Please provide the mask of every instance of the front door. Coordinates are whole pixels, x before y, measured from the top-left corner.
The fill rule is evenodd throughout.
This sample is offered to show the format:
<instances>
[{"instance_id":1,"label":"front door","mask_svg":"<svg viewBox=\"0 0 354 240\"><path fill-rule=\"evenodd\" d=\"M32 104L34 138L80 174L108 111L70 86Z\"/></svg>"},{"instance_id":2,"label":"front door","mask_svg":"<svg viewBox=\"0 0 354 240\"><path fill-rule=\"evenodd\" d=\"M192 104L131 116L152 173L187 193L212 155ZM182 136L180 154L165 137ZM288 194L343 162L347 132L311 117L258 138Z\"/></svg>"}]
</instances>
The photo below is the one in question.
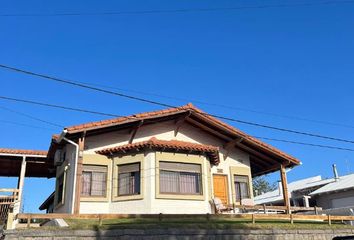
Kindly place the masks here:
<instances>
[{"instance_id":1,"label":"front door","mask_svg":"<svg viewBox=\"0 0 354 240\"><path fill-rule=\"evenodd\" d=\"M227 176L225 175L213 175L213 179L214 197L215 197L219 198L222 202L224 205L228 204L227 187Z\"/></svg>"}]
</instances>

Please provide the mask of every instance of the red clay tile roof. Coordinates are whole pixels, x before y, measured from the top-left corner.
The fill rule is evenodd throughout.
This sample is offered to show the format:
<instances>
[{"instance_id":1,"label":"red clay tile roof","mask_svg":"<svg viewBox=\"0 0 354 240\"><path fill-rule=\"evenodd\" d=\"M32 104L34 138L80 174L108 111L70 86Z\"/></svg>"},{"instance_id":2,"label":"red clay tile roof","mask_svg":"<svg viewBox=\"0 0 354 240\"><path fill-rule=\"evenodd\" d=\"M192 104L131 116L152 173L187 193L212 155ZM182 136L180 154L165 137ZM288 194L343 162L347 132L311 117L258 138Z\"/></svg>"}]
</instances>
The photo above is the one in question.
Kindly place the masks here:
<instances>
[{"instance_id":1,"label":"red clay tile roof","mask_svg":"<svg viewBox=\"0 0 354 240\"><path fill-rule=\"evenodd\" d=\"M6 154L14 154L31 155L36 155L47 156L47 151L37 150L30 150L14 149L0 148L0 156L1 154L1 153Z\"/></svg>"},{"instance_id":2,"label":"red clay tile roof","mask_svg":"<svg viewBox=\"0 0 354 240\"><path fill-rule=\"evenodd\" d=\"M96 153L104 155L109 155L115 153L125 153L130 151L148 148L153 149L162 149L165 151L171 150L176 151L181 151L197 153L205 153L210 159L213 164L218 164L220 160L219 159L219 153L218 155L219 148L214 146L209 145L205 145L187 142L176 140L160 140L153 137L146 141L139 142L135 143L122 145L110 148L108 148L96 151Z\"/></svg>"},{"instance_id":3,"label":"red clay tile roof","mask_svg":"<svg viewBox=\"0 0 354 240\"><path fill-rule=\"evenodd\" d=\"M66 129L69 133L73 133L91 129L94 129L104 127L108 127L113 125L117 125L133 121L141 120L150 118L166 116L172 115L177 113L195 109L195 107L190 104L184 106L155 111L136 114L128 116L105 120L93 122L67 127Z\"/></svg>"},{"instance_id":4,"label":"red clay tile roof","mask_svg":"<svg viewBox=\"0 0 354 240\"><path fill-rule=\"evenodd\" d=\"M193 115L202 119L206 121L210 124L216 127L221 128L232 134L242 138L242 142L247 142L254 146L270 152L285 159L290 162L296 165L300 164L300 161L294 157L289 155L266 143L253 137L234 127L214 117L209 115L201 110L195 107L191 103L183 106L174 108L137 114L125 117L121 117L108 120L105 120L77 125L66 128L69 134L72 133L82 132L82 131L95 129L108 127L141 120L150 119L161 117L168 116L190 111Z\"/></svg>"},{"instance_id":5,"label":"red clay tile roof","mask_svg":"<svg viewBox=\"0 0 354 240\"><path fill-rule=\"evenodd\" d=\"M252 143L259 146L264 147L277 154L297 164L300 164L300 160L290 155L285 153L274 147L256 138L251 136L236 128L227 124L224 122L212 116L211 116L197 108L193 107L195 111L214 122L219 124L226 128L232 132L239 135L245 140L247 140Z\"/></svg>"}]
</instances>

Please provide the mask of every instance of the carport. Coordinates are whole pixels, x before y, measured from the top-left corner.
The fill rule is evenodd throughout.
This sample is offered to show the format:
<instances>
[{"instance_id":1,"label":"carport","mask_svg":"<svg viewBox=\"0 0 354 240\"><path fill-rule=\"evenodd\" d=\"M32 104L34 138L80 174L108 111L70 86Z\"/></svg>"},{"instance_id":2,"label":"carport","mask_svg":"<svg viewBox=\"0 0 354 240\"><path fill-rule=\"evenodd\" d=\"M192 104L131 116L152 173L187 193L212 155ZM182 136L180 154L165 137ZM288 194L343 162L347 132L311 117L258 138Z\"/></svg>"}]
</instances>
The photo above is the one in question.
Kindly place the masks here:
<instances>
[{"instance_id":1,"label":"carport","mask_svg":"<svg viewBox=\"0 0 354 240\"><path fill-rule=\"evenodd\" d=\"M13 216L20 213L24 184L25 177L48 178L55 177L55 168L52 160L47 157L47 151L11 149L8 149L0 148L0 177L17 177L18 179L16 188L2 188L0 184L0 223L2 222L7 223L7 229L12 228L14 220Z\"/></svg>"}]
</instances>

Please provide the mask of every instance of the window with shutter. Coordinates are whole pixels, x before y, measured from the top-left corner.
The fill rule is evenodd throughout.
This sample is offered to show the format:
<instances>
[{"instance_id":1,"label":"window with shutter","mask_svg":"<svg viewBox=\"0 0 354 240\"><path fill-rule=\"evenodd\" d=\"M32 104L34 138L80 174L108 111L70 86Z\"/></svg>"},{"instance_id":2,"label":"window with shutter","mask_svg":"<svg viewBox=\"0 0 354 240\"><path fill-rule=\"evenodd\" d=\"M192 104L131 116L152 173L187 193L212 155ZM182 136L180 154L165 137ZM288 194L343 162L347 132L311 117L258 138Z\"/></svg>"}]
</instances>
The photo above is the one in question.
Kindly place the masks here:
<instances>
[{"instance_id":1,"label":"window with shutter","mask_svg":"<svg viewBox=\"0 0 354 240\"><path fill-rule=\"evenodd\" d=\"M90 196L97 197L106 196L107 180L107 166L87 165L83 165L83 170L81 178L81 195L84 196Z\"/></svg>"},{"instance_id":2,"label":"window with shutter","mask_svg":"<svg viewBox=\"0 0 354 240\"><path fill-rule=\"evenodd\" d=\"M201 171L201 165L199 164L180 163L174 162L160 161L159 163L160 173L159 178L160 176L160 193L171 194L179 194L200 195L202 194Z\"/></svg>"},{"instance_id":3,"label":"window with shutter","mask_svg":"<svg viewBox=\"0 0 354 240\"><path fill-rule=\"evenodd\" d=\"M136 195L140 194L140 163L132 163L134 164L130 164L118 165L118 196L123 196Z\"/></svg>"}]
</instances>

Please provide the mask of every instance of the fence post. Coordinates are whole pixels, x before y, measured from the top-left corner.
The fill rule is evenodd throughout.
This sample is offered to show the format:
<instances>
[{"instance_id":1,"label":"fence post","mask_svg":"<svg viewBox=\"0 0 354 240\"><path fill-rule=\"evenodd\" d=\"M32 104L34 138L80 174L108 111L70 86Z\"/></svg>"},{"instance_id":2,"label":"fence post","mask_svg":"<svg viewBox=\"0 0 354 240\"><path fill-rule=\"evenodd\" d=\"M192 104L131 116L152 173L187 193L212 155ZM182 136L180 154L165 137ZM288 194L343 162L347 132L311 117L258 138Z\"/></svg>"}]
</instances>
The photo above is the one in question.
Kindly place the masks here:
<instances>
[{"instance_id":1,"label":"fence post","mask_svg":"<svg viewBox=\"0 0 354 240\"><path fill-rule=\"evenodd\" d=\"M161 223L162 219L162 213L159 213L159 220Z\"/></svg>"},{"instance_id":2,"label":"fence post","mask_svg":"<svg viewBox=\"0 0 354 240\"><path fill-rule=\"evenodd\" d=\"M267 205L263 204L263 209L265 215L266 213L266 206Z\"/></svg>"},{"instance_id":3,"label":"fence post","mask_svg":"<svg viewBox=\"0 0 354 240\"><path fill-rule=\"evenodd\" d=\"M100 213L98 217L99 217L99 226L102 226L102 220L103 222L102 217L102 215Z\"/></svg>"},{"instance_id":4,"label":"fence post","mask_svg":"<svg viewBox=\"0 0 354 240\"><path fill-rule=\"evenodd\" d=\"M331 215L328 215L328 225L331 225Z\"/></svg>"},{"instance_id":5,"label":"fence post","mask_svg":"<svg viewBox=\"0 0 354 240\"><path fill-rule=\"evenodd\" d=\"M255 219L255 215L256 214L252 213L252 224L255 224L256 220Z\"/></svg>"},{"instance_id":6,"label":"fence post","mask_svg":"<svg viewBox=\"0 0 354 240\"><path fill-rule=\"evenodd\" d=\"M314 207L315 211L315 215L318 215L318 211L317 206Z\"/></svg>"},{"instance_id":7,"label":"fence post","mask_svg":"<svg viewBox=\"0 0 354 240\"><path fill-rule=\"evenodd\" d=\"M293 224L294 224L293 215L294 214L290 214L290 223Z\"/></svg>"},{"instance_id":8,"label":"fence post","mask_svg":"<svg viewBox=\"0 0 354 240\"><path fill-rule=\"evenodd\" d=\"M31 222L31 217L30 213L27 217L27 228L30 228Z\"/></svg>"}]
</instances>

